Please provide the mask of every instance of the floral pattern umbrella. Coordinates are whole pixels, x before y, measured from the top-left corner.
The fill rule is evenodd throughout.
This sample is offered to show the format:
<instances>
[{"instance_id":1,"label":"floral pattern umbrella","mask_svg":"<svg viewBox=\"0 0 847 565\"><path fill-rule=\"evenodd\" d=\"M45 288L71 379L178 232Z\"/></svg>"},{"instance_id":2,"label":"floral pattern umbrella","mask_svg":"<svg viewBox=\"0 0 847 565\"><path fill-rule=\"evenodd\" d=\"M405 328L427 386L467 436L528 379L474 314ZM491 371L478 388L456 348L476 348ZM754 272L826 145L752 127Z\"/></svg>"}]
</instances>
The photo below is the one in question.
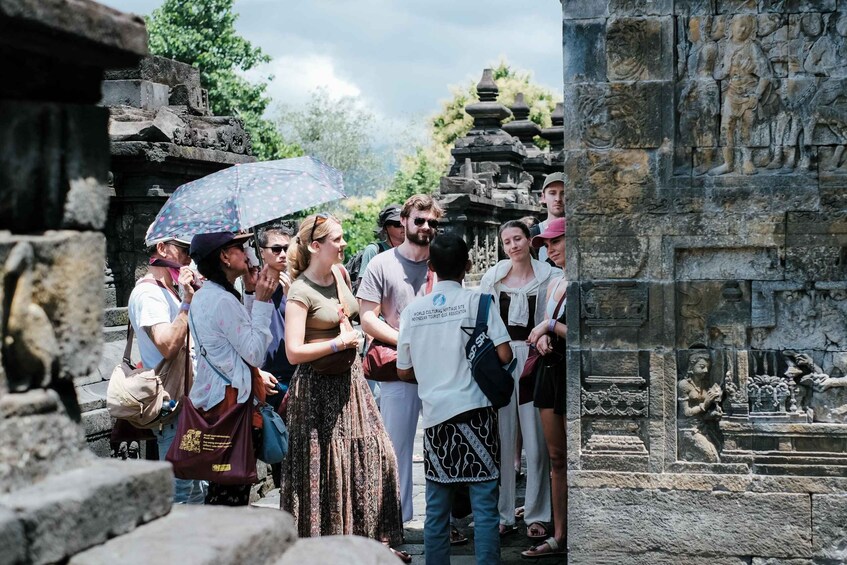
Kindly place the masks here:
<instances>
[{"instance_id":1,"label":"floral pattern umbrella","mask_svg":"<svg viewBox=\"0 0 847 565\"><path fill-rule=\"evenodd\" d=\"M309 156L272 161L238 164L181 186L174 192L158 214L145 239L147 243L169 237L188 239L196 234L243 230L326 202L346 198L341 172Z\"/></svg>"}]
</instances>

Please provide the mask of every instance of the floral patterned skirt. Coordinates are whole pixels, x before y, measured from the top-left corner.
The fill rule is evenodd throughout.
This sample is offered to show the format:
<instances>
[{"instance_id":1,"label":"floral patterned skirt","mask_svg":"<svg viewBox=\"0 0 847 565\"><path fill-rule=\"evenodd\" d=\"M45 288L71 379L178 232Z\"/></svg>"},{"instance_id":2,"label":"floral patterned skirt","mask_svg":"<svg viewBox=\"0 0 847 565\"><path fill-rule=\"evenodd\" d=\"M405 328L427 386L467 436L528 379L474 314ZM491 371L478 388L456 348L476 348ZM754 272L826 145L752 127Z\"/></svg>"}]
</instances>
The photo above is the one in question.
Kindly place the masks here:
<instances>
[{"instance_id":1,"label":"floral patterned skirt","mask_svg":"<svg viewBox=\"0 0 847 565\"><path fill-rule=\"evenodd\" d=\"M317 374L309 364L300 365L291 381L287 412L289 436L289 451L282 465L281 492L281 508L293 514L300 538L326 535L357 535L388 542L393 546L402 542L403 529L400 509L397 464L393 448L372 394L362 374L361 362L357 359L348 374L333 376Z\"/></svg>"}]
</instances>

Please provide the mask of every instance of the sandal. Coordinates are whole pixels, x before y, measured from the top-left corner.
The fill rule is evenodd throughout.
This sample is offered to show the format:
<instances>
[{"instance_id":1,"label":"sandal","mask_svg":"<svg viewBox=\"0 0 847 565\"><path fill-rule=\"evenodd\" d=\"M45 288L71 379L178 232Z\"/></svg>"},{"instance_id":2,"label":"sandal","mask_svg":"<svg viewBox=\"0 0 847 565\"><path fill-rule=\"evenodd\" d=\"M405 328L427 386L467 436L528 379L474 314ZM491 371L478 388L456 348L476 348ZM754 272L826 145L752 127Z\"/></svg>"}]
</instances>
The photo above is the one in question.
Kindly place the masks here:
<instances>
[{"instance_id":1,"label":"sandal","mask_svg":"<svg viewBox=\"0 0 847 565\"><path fill-rule=\"evenodd\" d=\"M527 536L530 540L543 542L550 537L550 532L547 525L541 522L536 521L528 525L527 530Z\"/></svg>"},{"instance_id":2,"label":"sandal","mask_svg":"<svg viewBox=\"0 0 847 565\"><path fill-rule=\"evenodd\" d=\"M567 554L567 548L562 548L554 537L549 537L540 544L533 546L529 549L522 552L521 556L526 559L533 559L562 556Z\"/></svg>"},{"instance_id":3,"label":"sandal","mask_svg":"<svg viewBox=\"0 0 847 565\"><path fill-rule=\"evenodd\" d=\"M503 538L514 533L518 531L517 525L507 525L501 524L499 527L499 534L500 538Z\"/></svg>"},{"instance_id":4,"label":"sandal","mask_svg":"<svg viewBox=\"0 0 847 565\"><path fill-rule=\"evenodd\" d=\"M388 547L399 559L405 563L412 563L412 556L408 553L402 550L397 549Z\"/></svg>"},{"instance_id":5,"label":"sandal","mask_svg":"<svg viewBox=\"0 0 847 565\"><path fill-rule=\"evenodd\" d=\"M450 537L450 546L457 546L467 544L470 539L455 526L451 526Z\"/></svg>"}]
</instances>

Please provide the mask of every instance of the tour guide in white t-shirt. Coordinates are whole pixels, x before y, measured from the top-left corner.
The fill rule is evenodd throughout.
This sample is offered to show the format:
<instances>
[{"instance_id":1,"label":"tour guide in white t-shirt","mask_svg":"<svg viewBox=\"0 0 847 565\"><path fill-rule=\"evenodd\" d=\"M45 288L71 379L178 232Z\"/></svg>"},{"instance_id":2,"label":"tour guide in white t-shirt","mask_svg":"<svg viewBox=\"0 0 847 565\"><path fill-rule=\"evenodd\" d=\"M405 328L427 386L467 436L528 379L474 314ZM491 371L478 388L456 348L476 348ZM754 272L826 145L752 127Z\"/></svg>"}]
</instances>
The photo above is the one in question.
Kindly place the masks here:
<instances>
[{"instance_id":1,"label":"tour guide in white t-shirt","mask_svg":"<svg viewBox=\"0 0 847 565\"><path fill-rule=\"evenodd\" d=\"M463 288L461 283L470 265L467 246L463 239L452 235L439 235L430 246L429 269L436 273L438 280L430 294L414 299L401 313L397 365L399 379L418 383L418 393L421 399L424 431L424 459L426 483L426 513L424 536L426 562L434 564L450 563L450 514L454 486L468 484L475 523L475 554L478 563L499 563L500 551L498 502L499 492L499 438L496 412L473 378L465 353L465 345L469 336L462 328L473 328L481 294ZM492 307L488 317L488 334L497 348L497 355L503 364L510 362L512 357L508 332L498 313Z\"/></svg>"}]
</instances>

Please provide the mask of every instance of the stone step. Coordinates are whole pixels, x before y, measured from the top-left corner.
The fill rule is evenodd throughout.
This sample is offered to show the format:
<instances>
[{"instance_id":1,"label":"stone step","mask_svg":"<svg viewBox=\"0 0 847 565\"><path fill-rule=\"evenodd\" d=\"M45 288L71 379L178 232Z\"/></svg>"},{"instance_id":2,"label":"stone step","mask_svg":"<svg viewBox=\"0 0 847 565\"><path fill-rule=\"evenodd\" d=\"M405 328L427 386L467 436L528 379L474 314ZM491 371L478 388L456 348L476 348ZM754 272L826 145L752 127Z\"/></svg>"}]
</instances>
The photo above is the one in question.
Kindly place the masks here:
<instances>
[{"instance_id":1,"label":"stone step","mask_svg":"<svg viewBox=\"0 0 847 565\"><path fill-rule=\"evenodd\" d=\"M219 506L194 506L176 505L169 515L136 529L132 532L76 555L69 561L70 565L148 565L152 563L168 563L202 565L237 565L248 563L257 565L276 563L297 538L293 520L289 514L278 510L246 507L234 508ZM311 559L302 563L315 563Z\"/></svg>"},{"instance_id":2,"label":"stone step","mask_svg":"<svg viewBox=\"0 0 847 565\"><path fill-rule=\"evenodd\" d=\"M346 565L397 565L401 561L386 547L372 539L356 536L344 536L336 535L317 538L307 538L299 539L274 565L289 565L320 564L333 565L342 563Z\"/></svg>"},{"instance_id":3,"label":"stone step","mask_svg":"<svg viewBox=\"0 0 847 565\"><path fill-rule=\"evenodd\" d=\"M168 513L171 507L173 478L170 464L141 461L128 462L92 458L89 465L53 475L28 487L0 496L0 517L12 515L19 524L25 538L26 562L36 564L59 562L111 538L131 531L138 526ZM6 519L3 530L15 531Z\"/></svg>"}]
</instances>

